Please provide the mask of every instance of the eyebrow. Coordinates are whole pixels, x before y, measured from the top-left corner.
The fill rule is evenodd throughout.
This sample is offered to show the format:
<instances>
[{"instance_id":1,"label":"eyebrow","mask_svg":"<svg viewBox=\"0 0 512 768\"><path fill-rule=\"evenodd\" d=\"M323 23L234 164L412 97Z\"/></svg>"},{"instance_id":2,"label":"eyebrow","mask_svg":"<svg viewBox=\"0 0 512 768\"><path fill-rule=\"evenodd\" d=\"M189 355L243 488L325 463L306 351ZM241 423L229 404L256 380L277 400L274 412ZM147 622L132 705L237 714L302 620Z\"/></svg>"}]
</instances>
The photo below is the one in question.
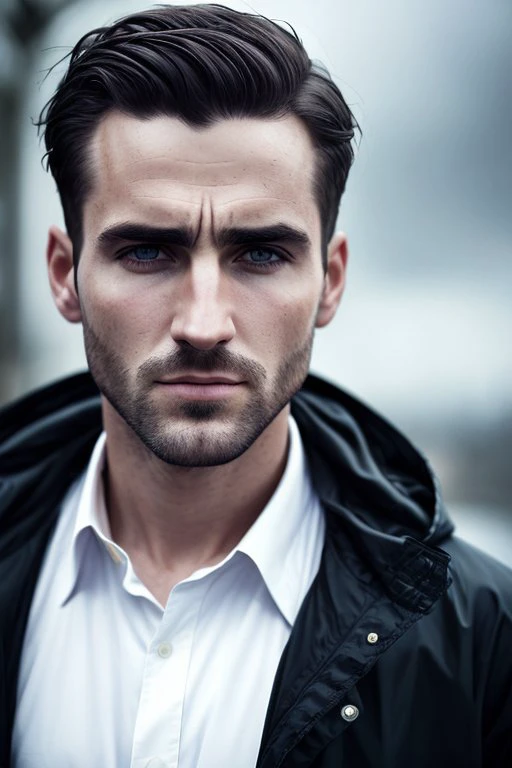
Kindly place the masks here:
<instances>
[{"instance_id":1,"label":"eyebrow","mask_svg":"<svg viewBox=\"0 0 512 768\"><path fill-rule=\"evenodd\" d=\"M196 240L196 236L192 229L185 227L154 227L146 225L127 222L108 227L97 237L97 244L101 247L113 246L122 241L161 245L165 243L192 248ZM221 229L215 236L215 244L220 247L279 242L285 242L307 248L311 248L311 240L305 231L283 223L257 227L230 227Z\"/></svg>"},{"instance_id":2,"label":"eyebrow","mask_svg":"<svg viewBox=\"0 0 512 768\"><path fill-rule=\"evenodd\" d=\"M275 242L286 242L300 246L311 247L311 242L309 237L305 231L296 228L283 223L258 227L243 227L239 228L235 227L222 229L216 236L216 242L218 246L246 245Z\"/></svg>"},{"instance_id":3,"label":"eyebrow","mask_svg":"<svg viewBox=\"0 0 512 768\"><path fill-rule=\"evenodd\" d=\"M101 247L115 246L120 241L137 242L147 244L161 244L167 242L186 247L191 247L195 239L194 234L191 229L179 227L173 228L163 228L126 222L109 227L99 234L97 240L97 244Z\"/></svg>"}]
</instances>

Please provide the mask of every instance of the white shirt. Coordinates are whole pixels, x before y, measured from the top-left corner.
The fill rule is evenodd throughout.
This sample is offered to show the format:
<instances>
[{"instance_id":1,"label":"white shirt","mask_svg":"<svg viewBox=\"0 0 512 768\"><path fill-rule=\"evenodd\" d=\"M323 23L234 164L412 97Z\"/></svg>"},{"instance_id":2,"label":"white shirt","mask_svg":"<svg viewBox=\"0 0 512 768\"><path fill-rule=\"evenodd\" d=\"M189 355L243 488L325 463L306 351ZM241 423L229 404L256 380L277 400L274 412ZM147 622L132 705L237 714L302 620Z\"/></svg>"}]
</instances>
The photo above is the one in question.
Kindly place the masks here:
<instances>
[{"instance_id":1,"label":"white shirt","mask_svg":"<svg viewBox=\"0 0 512 768\"><path fill-rule=\"evenodd\" d=\"M324 515L311 485L298 427L290 418L290 447L286 470L271 500L235 549L217 566L201 569L174 587L164 610L138 578L126 553L111 540L103 492L102 472L105 456L105 434L98 439L86 472L68 493L43 565L33 600L22 654L13 742L13 765L18 768L249 768L255 765L274 676L299 608L318 570L325 533Z\"/></svg>"}]
</instances>

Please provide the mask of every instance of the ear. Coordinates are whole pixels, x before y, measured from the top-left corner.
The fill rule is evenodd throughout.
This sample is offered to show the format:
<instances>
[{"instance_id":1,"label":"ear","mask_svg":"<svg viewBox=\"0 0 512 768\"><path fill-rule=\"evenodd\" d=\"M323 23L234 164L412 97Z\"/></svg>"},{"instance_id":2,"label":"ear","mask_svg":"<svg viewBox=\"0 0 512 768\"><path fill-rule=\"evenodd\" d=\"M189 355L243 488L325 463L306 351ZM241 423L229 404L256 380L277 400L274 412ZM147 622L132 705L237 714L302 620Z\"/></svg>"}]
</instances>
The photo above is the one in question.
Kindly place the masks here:
<instances>
[{"instance_id":1,"label":"ear","mask_svg":"<svg viewBox=\"0 0 512 768\"><path fill-rule=\"evenodd\" d=\"M319 304L316 321L316 327L320 328L326 326L332 319L335 315L341 299L345 285L346 270L348 258L348 243L345 233L339 232L333 236L328 246L327 261L327 267L324 279L324 284L321 298Z\"/></svg>"},{"instance_id":2,"label":"ear","mask_svg":"<svg viewBox=\"0 0 512 768\"><path fill-rule=\"evenodd\" d=\"M73 255L73 247L69 236L57 227L53 226L49 231L46 255L49 280L51 289L55 304L61 315L71 323L77 323L81 321L80 303L75 285Z\"/></svg>"}]
</instances>

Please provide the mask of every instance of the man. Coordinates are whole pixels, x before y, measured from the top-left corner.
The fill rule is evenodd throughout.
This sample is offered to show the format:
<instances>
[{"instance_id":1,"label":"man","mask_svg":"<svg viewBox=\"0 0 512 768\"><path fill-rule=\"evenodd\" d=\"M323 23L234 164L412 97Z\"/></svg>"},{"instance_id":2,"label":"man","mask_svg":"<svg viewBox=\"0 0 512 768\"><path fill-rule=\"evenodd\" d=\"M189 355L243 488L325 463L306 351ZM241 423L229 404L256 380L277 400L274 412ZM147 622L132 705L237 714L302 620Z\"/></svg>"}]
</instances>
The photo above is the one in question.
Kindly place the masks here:
<instances>
[{"instance_id":1,"label":"man","mask_svg":"<svg viewBox=\"0 0 512 768\"><path fill-rule=\"evenodd\" d=\"M333 231L352 156L353 116L329 75L313 67L297 37L267 20L217 6L159 7L86 35L72 52L67 73L42 116L49 162L61 196L67 231L51 228L47 251L49 279L57 307L67 321L82 323L90 371L30 395L2 413L0 540L1 681L0 690L1 764L24 768L152 767L403 766L503 766L512 764L512 578L508 570L454 537L429 465L403 437L368 408L321 379L307 376L314 330L331 322L343 292L347 259L346 237Z\"/></svg>"}]
</instances>

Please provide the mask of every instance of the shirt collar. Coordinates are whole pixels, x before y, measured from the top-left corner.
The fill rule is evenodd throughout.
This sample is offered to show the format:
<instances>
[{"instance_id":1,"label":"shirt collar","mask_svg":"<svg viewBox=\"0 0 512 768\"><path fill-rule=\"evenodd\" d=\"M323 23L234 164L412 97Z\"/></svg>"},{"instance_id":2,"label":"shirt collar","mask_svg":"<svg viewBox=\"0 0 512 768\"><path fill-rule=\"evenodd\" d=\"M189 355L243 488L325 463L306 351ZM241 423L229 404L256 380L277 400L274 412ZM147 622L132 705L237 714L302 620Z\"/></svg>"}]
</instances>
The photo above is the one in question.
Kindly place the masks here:
<instances>
[{"instance_id":1,"label":"shirt collar","mask_svg":"<svg viewBox=\"0 0 512 768\"><path fill-rule=\"evenodd\" d=\"M318 517L314 515L314 505L318 503L310 478L300 432L294 419L289 416L289 445L287 463L277 488L262 512L231 554L226 557L225 562L238 552L250 558L258 569L276 605L288 623L293 625L304 596L302 575L304 546L305 540L312 540L312 547L318 534ZM88 534L93 532L116 564L127 559L124 551L113 542L106 510L102 477L106 454L105 446L106 434L102 432L95 445L88 466L78 487L74 487L64 504L76 506L76 512L69 540L72 544L63 555L61 567L62 586L61 605L69 600L76 589Z\"/></svg>"},{"instance_id":2,"label":"shirt collar","mask_svg":"<svg viewBox=\"0 0 512 768\"><path fill-rule=\"evenodd\" d=\"M69 540L71 544L63 558L61 569L62 582L61 605L70 599L77 585L87 537L87 532L93 532L105 547L114 562L119 563L124 557L122 550L110 540L111 533L105 503L102 473L105 465L106 449L105 451L106 435L104 431L97 440L87 467L78 487L72 488L67 498L64 502L64 506L75 506L74 523L71 528ZM72 510L64 508L63 514L72 516Z\"/></svg>"},{"instance_id":3,"label":"shirt collar","mask_svg":"<svg viewBox=\"0 0 512 768\"><path fill-rule=\"evenodd\" d=\"M323 532L321 515L316 515L314 511L319 511L319 504L310 479L304 448L298 427L294 419L289 416L289 450L286 468L274 493L262 512L235 549L251 558L256 565L275 603L289 624L293 624L305 595L304 588L305 581L303 572L305 552L309 549L313 550ZM309 564L316 558L308 558Z\"/></svg>"}]
</instances>

